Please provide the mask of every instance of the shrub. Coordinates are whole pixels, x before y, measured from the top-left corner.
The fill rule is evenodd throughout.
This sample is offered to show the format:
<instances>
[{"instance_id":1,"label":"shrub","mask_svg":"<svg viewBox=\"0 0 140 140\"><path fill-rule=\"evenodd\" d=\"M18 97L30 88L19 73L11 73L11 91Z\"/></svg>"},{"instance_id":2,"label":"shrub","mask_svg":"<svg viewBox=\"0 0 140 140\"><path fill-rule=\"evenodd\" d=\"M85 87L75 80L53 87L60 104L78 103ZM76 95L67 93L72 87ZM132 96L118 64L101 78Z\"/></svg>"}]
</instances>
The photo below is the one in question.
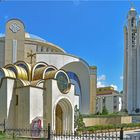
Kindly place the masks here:
<instances>
[{"instance_id":1,"label":"shrub","mask_svg":"<svg viewBox=\"0 0 140 140\"><path fill-rule=\"evenodd\" d=\"M78 108L77 109L77 104L75 107L74 120L74 127L75 129L79 129L79 130L84 128L85 126L84 122L83 121L83 117L80 112Z\"/></svg>"},{"instance_id":2,"label":"shrub","mask_svg":"<svg viewBox=\"0 0 140 140\"><path fill-rule=\"evenodd\" d=\"M108 111L106 107L104 106L103 108L102 115L107 115L108 113Z\"/></svg>"}]
</instances>

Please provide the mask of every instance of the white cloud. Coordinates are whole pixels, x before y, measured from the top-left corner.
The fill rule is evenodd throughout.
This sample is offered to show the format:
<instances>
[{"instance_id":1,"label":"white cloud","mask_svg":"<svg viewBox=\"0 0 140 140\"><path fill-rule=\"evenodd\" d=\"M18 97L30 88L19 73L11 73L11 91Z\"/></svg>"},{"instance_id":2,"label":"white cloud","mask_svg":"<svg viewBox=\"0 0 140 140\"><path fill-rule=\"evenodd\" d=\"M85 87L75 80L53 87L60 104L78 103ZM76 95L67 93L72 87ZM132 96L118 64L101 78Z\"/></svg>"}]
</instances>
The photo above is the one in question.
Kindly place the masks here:
<instances>
[{"instance_id":1,"label":"white cloud","mask_svg":"<svg viewBox=\"0 0 140 140\"><path fill-rule=\"evenodd\" d=\"M97 87L105 87L106 85L105 86L104 82L106 79L106 75L102 74L103 75L98 76L97 81Z\"/></svg>"},{"instance_id":2,"label":"white cloud","mask_svg":"<svg viewBox=\"0 0 140 140\"><path fill-rule=\"evenodd\" d=\"M110 85L104 84L103 82L99 81L97 83L97 88L102 87L106 87L110 86L114 88L114 90L118 90L118 89L117 85L112 84Z\"/></svg>"},{"instance_id":3,"label":"white cloud","mask_svg":"<svg viewBox=\"0 0 140 140\"><path fill-rule=\"evenodd\" d=\"M0 37L3 37L5 35L2 33L0 33Z\"/></svg>"},{"instance_id":4,"label":"white cloud","mask_svg":"<svg viewBox=\"0 0 140 140\"><path fill-rule=\"evenodd\" d=\"M108 85L108 83L107 85L105 81L106 79L106 75L102 74L104 75L100 75L97 79L97 88L101 87L105 87L110 86L114 88L114 90L118 90L118 89L117 85L113 84ZM122 78L122 77L121 76L121 78Z\"/></svg>"},{"instance_id":5,"label":"white cloud","mask_svg":"<svg viewBox=\"0 0 140 140\"><path fill-rule=\"evenodd\" d=\"M101 81L97 81L97 88L101 87L105 87L105 83L104 85Z\"/></svg>"},{"instance_id":6,"label":"white cloud","mask_svg":"<svg viewBox=\"0 0 140 140\"><path fill-rule=\"evenodd\" d=\"M120 80L123 80L123 76L120 76Z\"/></svg>"},{"instance_id":7,"label":"white cloud","mask_svg":"<svg viewBox=\"0 0 140 140\"><path fill-rule=\"evenodd\" d=\"M118 90L118 89L117 85L111 84L110 86L114 88L114 90Z\"/></svg>"},{"instance_id":8,"label":"white cloud","mask_svg":"<svg viewBox=\"0 0 140 140\"><path fill-rule=\"evenodd\" d=\"M106 80L106 75L102 74L104 75L99 76L97 79L98 81L102 81Z\"/></svg>"}]
</instances>

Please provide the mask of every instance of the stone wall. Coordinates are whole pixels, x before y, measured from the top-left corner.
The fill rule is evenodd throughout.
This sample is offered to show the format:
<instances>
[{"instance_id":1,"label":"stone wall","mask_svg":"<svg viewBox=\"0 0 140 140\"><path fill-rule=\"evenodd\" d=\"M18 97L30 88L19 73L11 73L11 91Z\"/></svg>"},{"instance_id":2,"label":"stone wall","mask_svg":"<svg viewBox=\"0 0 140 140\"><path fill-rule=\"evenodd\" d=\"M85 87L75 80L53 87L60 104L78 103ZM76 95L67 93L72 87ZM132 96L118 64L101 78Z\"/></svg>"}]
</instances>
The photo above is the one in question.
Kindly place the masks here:
<instances>
[{"instance_id":1,"label":"stone wall","mask_svg":"<svg viewBox=\"0 0 140 140\"><path fill-rule=\"evenodd\" d=\"M110 117L106 117L94 118L83 118L83 120L85 124L85 126L89 126L100 125L104 125L115 124L132 123L132 117L130 116L114 116Z\"/></svg>"}]
</instances>

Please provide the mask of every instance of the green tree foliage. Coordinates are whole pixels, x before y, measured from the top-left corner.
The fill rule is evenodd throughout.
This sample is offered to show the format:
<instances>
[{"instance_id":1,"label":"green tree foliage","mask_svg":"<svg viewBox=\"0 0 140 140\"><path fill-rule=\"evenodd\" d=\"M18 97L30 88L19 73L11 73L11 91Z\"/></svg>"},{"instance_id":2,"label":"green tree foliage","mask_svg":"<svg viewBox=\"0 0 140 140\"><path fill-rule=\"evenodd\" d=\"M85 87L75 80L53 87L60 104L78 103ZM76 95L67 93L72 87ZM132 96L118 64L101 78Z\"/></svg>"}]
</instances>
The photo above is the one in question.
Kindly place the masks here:
<instances>
[{"instance_id":1,"label":"green tree foliage","mask_svg":"<svg viewBox=\"0 0 140 140\"><path fill-rule=\"evenodd\" d=\"M82 129L86 126L85 125L83 121L83 117L80 112L78 108L77 109L77 104L75 107L74 120L74 128L77 129Z\"/></svg>"},{"instance_id":2,"label":"green tree foliage","mask_svg":"<svg viewBox=\"0 0 140 140\"><path fill-rule=\"evenodd\" d=\"M104 105L102 112L102 115L107 115L108 113L108 111Z\"/></svg>"}]
</instances>

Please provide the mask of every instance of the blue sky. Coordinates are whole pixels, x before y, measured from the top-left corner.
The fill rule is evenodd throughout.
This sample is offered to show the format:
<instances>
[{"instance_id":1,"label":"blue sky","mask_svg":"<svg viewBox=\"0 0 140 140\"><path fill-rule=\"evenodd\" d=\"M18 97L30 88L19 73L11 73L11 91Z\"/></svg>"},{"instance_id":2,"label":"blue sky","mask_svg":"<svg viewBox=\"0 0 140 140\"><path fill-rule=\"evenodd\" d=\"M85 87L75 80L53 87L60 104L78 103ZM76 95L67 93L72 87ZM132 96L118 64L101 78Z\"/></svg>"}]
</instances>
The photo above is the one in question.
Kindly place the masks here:
<instances>
[{"instance_id":1,"label":"blue sky","mask_svg":"<svg viewBox=\"0 0 140 140\"><path fill-rule=\"evenodd\" d=\"M123 41L123 27L126 22L127 13L130 7L130 1L92 1L88 0L82 1L80 0L62 1L15 1L5 0L0 3L0 33L5 33L5 24L8 19L13 18L19 18L25 23L26 31L30 33L35 34L63 48L67 52L82 58L90 64L88 65L93 65L97 66L98 80L98 85L106 86L110 85L114 85L118 87L118 90L122 90L122 78L120 78L123 74L123 52L124 48ZM134 3L136 9L139 14L140 12L140 2L136 1Z\"/></svg>"}]
</instances>

